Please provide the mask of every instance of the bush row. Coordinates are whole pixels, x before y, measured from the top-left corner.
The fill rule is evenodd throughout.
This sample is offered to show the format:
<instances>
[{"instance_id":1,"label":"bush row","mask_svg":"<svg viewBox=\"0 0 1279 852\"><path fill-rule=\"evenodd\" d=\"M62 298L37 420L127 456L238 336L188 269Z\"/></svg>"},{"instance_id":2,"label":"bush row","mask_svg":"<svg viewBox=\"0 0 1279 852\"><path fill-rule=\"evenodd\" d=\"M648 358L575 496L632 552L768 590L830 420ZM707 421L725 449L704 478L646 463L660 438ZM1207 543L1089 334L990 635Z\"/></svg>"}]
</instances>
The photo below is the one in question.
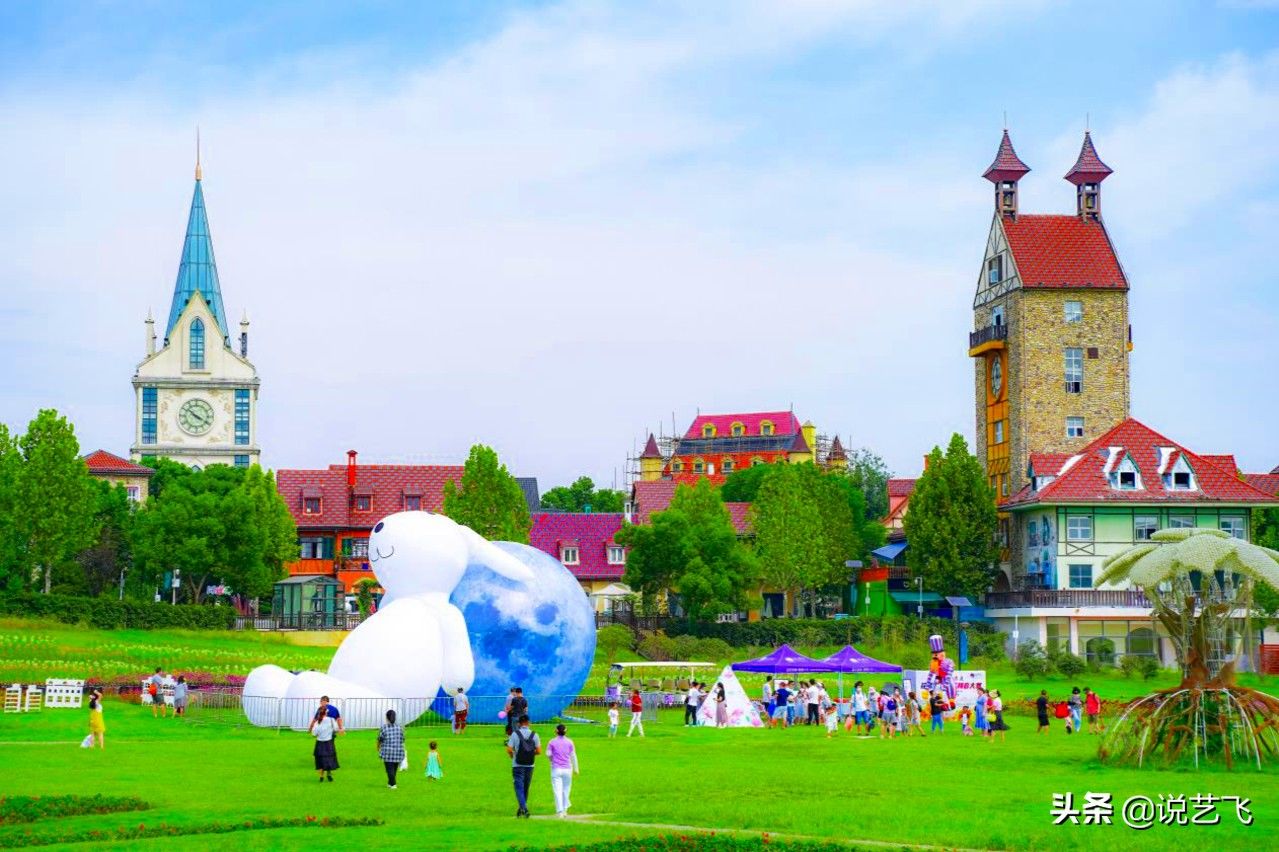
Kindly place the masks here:
<instances>
[{"instance_id":1,"label":"bush row","mask_svg":"<svg viewBox=\"0 0 1279 852\"><path fill-rule=\"evenodd\" d=\"M792 840L771 836L766 832L756 835L731 835L711 831L672 835L640 836L620 837L616 839L551 847L511 846L508 852L531 852L535 849L547 852L656 852L750 852L773 849L794 850L798 852L857 852L867 848L839 842Z\"/></svg>"},{"instance_id":2,"label":"bush row","mask_svg":"<svg viewBox=\"0 0 1279 852\"><path fill-rule=\"evenodd\" d=\"M1014 666L1018 673L1028 679L1036 679L1056 672L1068 677L1076 677L1087 671L1098 672L1105 668L1111 668L1094 659L1090 661L1066 651L1047 652L1037 640L1026 640L1019 645ZM1126 655L1119 660L1119 668L1126 679L1136 675L1148 681L1160 671L1160 663L1152 656Z\"/></svg>"},{"instance_id":3,"label":"bush row","mask_svg":"<svg viewBox=\"0 0 1279 852\"><path fill-rule=\"evenodd\" d=\"M145 810L151 806L136 796L116 797L98 794L91 796L68 795L52 796L13 796L0 798L0 825L33 822L42 819L51 819L88 814L101 814Z\"/></svg>"},{"instance_id":4,"label":"bush row","mask_svg":"<svg viewBox=\"0 0 1279 852\"><path fill-rule=\"evenodd\" d=\"M769 619L752 622L734 622L722 623L673 621L666 632L673 637L684 635L721 639L732 647L775 647L783 643L808 647L854 644L897 647L921 645L927 655L928 636L936 634L943 636L949 656L957 656L957 626L952 620L925 618L859 616L840 620L804 619ZM974 622L967 630L970 656L996 660L1004 657L1004 635L986 622Z\"/></svg>"},{"instance_id":5,"label":"bush row","mask_svg":"<svg viewBox=\"0 0 1279 852\"><path fill-rule=\"evenodd\" d=\"M0 596L0 614L39 618L51 618L69 624L85 624L100 629L133 628L137 629L180 628L203 630L224 630L233 627L236 612L233 608L222 606L178 605L59 595L18 594L9 596Z\"/></svg>"},{"instance_id":6,"label":"bush row","mask_svg":"<svg viewBox=\"0 0 1279 852\"><path fill-rule=\"evenodd\" d=\"M151 826L141 823L134 827L123 826L113 829L66 829L37 833L25 832L0 836L0 848L24 847L88 842L111 843L167 837L184 837L200 834L217 834L285 828L339 828L381 826L385 821L371 817L323 817L308 816L304 818L257 818L239 822L205 823L190 825L175 825L162 822Z\"/></svg>"}]
</instances>

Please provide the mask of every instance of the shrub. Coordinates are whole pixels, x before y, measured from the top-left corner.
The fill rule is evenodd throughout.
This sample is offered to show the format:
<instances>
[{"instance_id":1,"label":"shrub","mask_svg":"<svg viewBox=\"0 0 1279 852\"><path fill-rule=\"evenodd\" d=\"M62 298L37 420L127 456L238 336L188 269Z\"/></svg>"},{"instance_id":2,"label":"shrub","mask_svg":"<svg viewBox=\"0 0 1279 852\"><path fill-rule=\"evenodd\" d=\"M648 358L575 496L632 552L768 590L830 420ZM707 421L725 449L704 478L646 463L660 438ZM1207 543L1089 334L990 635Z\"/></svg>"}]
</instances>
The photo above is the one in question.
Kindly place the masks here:
<instances>
[{"instance_id":1,"label":"shrub","mask_svg":"<svg viewBox=\"0 0 1279 852\"><path fill-rule=\"evenodd\" d=\"M234 625L236 613L233 607L205 605L176 605L61 595L17 594L0 596L0 614L36 618L51 618L69 624L86 624L97 629L139 629L180 628L200 630L228 630Z\"/></svg>"},{"instance_id":2,"label":"shrub","mask_svg":"<svg viewBox=\"0 0 1279 852\"><path fill-rule=\"evenodd\" d=\"M679 620L668 625L667 632L672 636L689 635L722 639L736 650L755 645L772 649L783 643L807 647L852 644L880 645L884 643L882 637L891 636L895 643L907 647L914 645L927 649L928 635L939 634L943 636L949 655L954 656L957 650L956 624L952 619L858 616L845 619L768 619L752 622L690 622ZM967 629L971 654L998 659L1002 654L1003 635L989 623L975 622Z\"/></svg>"},{"instance_id":3,"label":"shrub","mask_svg":"<svg viewBox=\"0 0 1279 852\"><path fill-rule=\"evenodd\" d=\"M615 624L602 627L596 631L596 645L605 655L606 661L611 664L620 650L633 648L635 638L630 629L622 625Z\"/></svg>"},{"instance_id":4,"label":"shrub","mask_svg":"<svg viewBox=\"0 0 1279 852\"><path fill-rule=\"evenodd\" d=\"M1049 674L1052 670L1052 664L1041 644L1035 640L1026 640L1020 644L1014 666L1016 671L1026 679L1032 679Z\"/></svg>"},{"instance_id":5,"label":"shrub","mask_svg":"<svg viewBox=\"0 0 1279 852\"><path fill-rule=\"evenodd\" d=\"M1060 651L1051 655L1051 663L1058 672L1067 677L1076 677L1084 673L1088 666L1084 659L1067 651Z\"/></svg>"},{"instance_id":6,"label":"shrub","mask_svg":"<svg viewBox=\"0 0 1279 852\"><path fill-rule=\"evenodd\" d=\"M1156 675L1160 667L1158 662L1154 657L1141 655L1124 655L1121 659L1119 665L1120 670L1125 678L1130 678L1134 675L1138 675L1147 681Z\"/></svg>"},{"instance_id":7,"label":"shrub","mask_svg":"<svg viewBox=\"0 0 1279 852\"><path fill-rule=\"evenodd\" d=\"M900 652L893 661L904 669L911 670L925 670L929 668L931 657L930 652L922 648L912 647Z\"/></svg>"},{"instance_id":8,"label":"shrub","mask_svg":"<svg viewBox=\"0 0 1279 852\"><path fill-rule=\"evenodd\" d=\"M690 635L681 635L672 638L674 656L679 660L684 661L689 661L696 660L699 655L699 646L702 641L706 641Z\"/></svg>"},{"instance_id":9,"label":"shrub","mask_svg":"<svg viewBox=\"0 0 1279 852\"><path fill-rule=\"evenodd\" d=\"M636 649L640 655L651 661L673 660L674 656L674 642L663 631L657 631L641 638Z\"/></svg>"},{"instance_id":10,"label":"shrub","mask_svg":"<svg viewBox=\"0 0 1279 852\"><path fill-rule=\"evenodd\" d=\"M115 797L98 794L91 796L65 795L55 796L13 796L0 798L0 825L5 825L88 814L103 814L150 809L150 804L137 797Z\"/></svg>"},{"instance_id":11,"label":"shrub","mask_svg":"<svg viewBox=\"0 0 1279 852\"><path fill-rule=\"evenodd\" d=\"M694 649L694 654L698 661L717 662L731 658L735 656L732 646L722 639L712 637L697 640Z\"/></svg>"}]
</instances>

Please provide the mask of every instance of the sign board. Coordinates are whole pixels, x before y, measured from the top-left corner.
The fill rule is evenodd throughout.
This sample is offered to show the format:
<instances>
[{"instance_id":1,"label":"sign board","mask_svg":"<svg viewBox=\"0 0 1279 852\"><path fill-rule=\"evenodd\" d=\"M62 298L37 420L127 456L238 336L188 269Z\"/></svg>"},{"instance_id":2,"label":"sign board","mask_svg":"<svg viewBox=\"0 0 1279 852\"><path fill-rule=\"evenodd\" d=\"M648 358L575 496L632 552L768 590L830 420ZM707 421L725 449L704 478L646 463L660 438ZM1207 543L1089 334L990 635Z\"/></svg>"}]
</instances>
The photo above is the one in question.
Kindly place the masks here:
<instances>
[{"instance_id":1,"label":"sign board","mask_svg":"<svg viewBox=\"0 0 1279 852\"><path fill-rule=\"evenodd\" d=\"M957 708L962 707L975 708L977 699L977 686L985 687L987 680L985 670L961 670L952 673L956 691L955 700ZM920 685L927 682L931 673L927 670L907 670L902 672L907 692L912 691L920 692Z\"/></svg>"}]
</instances>

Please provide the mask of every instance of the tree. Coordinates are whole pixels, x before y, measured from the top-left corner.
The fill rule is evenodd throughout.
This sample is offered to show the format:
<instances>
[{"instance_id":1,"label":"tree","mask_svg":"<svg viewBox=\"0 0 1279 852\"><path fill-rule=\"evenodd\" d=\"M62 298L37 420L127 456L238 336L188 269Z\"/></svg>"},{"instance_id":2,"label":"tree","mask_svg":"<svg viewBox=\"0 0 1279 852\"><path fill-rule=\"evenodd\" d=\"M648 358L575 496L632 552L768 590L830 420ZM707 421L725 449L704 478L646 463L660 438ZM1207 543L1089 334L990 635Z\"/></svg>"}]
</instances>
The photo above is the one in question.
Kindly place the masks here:
<instances>
[{"instance_id":1,"label":"tree","mask_svg":"<svg viewBox=\"0 0 1279 852\"><path fill-rule=\"evenodd\" d=\"M749 607L748 591L756 584L757 566L749 551L739 542L729 514L715 485L706 478L693 485L679 485L668 509L654 514L648 526L627 525L618 534L617 541L630 547L624 578L626 583L650 600L665 589L677 590L688 619L704 619Z\"/></svg>"},{"instance_id":2,"label":"tree","mask_svg":"<svg viewBox=\"0 0 1279 852\"><path fill-rule=\"evenodd\" d=\"M865 520L870 521L879 521L887 516L889 505L887 491L887 481L892 475L881 456L864 447L850 454L848 462L848 476L856 487L865 495Z\"/></svg>"},{"instance_id":3,"label":"tree","mask_svg":"<svg viewBox=\"0 0 1279 852\"><path fill-rule=\"evenodd\" d=\"M721 492L724 502L741 502L752 503L756 500L762 483L773 470L778 469L778 465L762 464L758 464L735 470L725 478Z\"/></svg>"},{"instance_id":4,"label":"tree","mask_svg":"<svg viewBox=\"0 0 1279 852\"><path fill-rule=\"evenodd\" d=\"M131 554L130 542L133 506L124 487L97 480L95 486L96 517L100 528L97 542L77 555L76 559L82 571L80 581L84 593L97 597L121 582L123 574L130 562Z\"/></svg>"},{"instance_id":5,"label":"tree","mask_svg":"<svg viewBox=\"0 0 1279 852\"><path fill-rule=\"evenodd\" d=\"M784 591L789 599L788 615L793 614L793 608L801 590L822 584L828 575L829 553L818 502L806 487L799 465L779 465L762 483L752 509L756 549L765 582Z\"/></svg>"},{"instance_id":6,"label":"tree","mask_svg":"<svg viewBox=\"0 0 1279 852\"><path fill-rule=\"evenodd\" d=\"M47 593L51 590L54 572L72 565L76 555L94 543L98 535L98 525L95 515L94 483L80 454L72 425L53 409L40 410L19 441L23 462L18 481L15 519L25 538L25 563L22 567L30 572L28 576Z\"/></svg>"},{"instance_id":7,"label":"tree","mask_svg":"<svg viewBox=\"0 0 1279 852\"><path fill-rule=\"evenodd\" d=\"M444 489L443 513L455 521L469 527L486 539L510 541L527 544L531 522L528 507L522 489L492 448L478 443L472 447L465 465L460 489L451 481L446 483Z\"/></svg>"},{"instance_id":8,"label":"tree","mask_svg":"<svg viewBox=\"0 0 1279 852\"><path fill-rule=\"evenodd\" d=\"M22 457L17 443L4 424L0 422L0 593L13 593L19 591L26 585L28 574L24 571L25 557L25 536L22 530L17 509L19 498L19 480L22 470Z\"/></svg>"},{"instance_id":9,"label":"tree","mask_svg":"<svg viewBox=\"0 0 1279 852\"><path fill-rule=\"evenodd\" d=\"M142 464L153 469L157 472L150 478L148 485L148 499L154 499L162 496L164 492L170 484L182 480L196 472L193 468L168 458L149 456L143 456L141 460Z\"/></svg>"},{"instance_id":10,"label":"tree","mask_svg":"<svg viewBox=\"0 0 1279 852\"><path fill-rule=\"evenodd\" d=\"M917 481L904 522L906 535L910 545L912 567L921 572L932 589L941 594L979 597L990 587L998 571L996 534L997 514L994 491L988 484L980 463L970 452L962 436L955 433L944 455L938 446L929 454L927 467Z\"/></svg>"},{"instance_id":11,"label":"tree","mask_svg":"<svg viewBox=\"0 0 1279 852\"><path fill-rule=\"evenodd\" d=\"M543 508L565 512L608 512L615 513L623 511L625 496L621 491L606 489L596 489L592 479L583 475L569 486L562 486L550 489L541 496L541 504Z\"/></svg>"},{"instance_id":12,"label":"tree","mask_svg":"<svg viewBox=\"0 0 1279 852\"><path fill-rule=\"evenodd\" d=\"M1272 550L1279 550L1279 508L1254 509L1252 513L1252 542ZM1254 605L1259 612L1267 616L1279 615L1279 591L1267 584L1261 583L1256 586L1254 594Z\"/></svg>"}]
</instances>

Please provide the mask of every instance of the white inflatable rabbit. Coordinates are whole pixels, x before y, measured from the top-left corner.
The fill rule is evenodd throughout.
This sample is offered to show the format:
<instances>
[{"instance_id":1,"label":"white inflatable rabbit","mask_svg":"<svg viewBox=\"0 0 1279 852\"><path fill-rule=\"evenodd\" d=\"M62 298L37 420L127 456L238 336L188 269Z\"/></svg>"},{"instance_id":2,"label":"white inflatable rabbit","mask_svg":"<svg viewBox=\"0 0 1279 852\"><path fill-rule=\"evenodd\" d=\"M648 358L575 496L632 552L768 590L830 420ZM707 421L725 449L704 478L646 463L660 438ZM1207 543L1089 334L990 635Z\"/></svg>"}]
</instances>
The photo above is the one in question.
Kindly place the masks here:
<instances>
[{"instance_id":1,"label":"white inflatable rabbit","mask_svg":"<svg viewBox=\"0 0 1279 852\"><path fill-rule=\"evenodd\" d=\"M343 639L326 673L304 672L295 676L275 665L258 666L248 675L243 692L243 707L252 724L263 726L285 725L305 730L321 696L328 695L342 710L347 728L378 727L387 709L396 709L400 723L407 724L427 710L442 685L447 693L469 688L474 678L474 662L464 617L448 598L463 576L469 562L480 562L504 577L529 583L534 575L521 561L491 544L472 530L444 516L414 510L388 516L374 526L367 549L372 570L385 591L380 608ZM371 699L416 699L411 701L380 701Z\"/></svg>"}]
</instances>

